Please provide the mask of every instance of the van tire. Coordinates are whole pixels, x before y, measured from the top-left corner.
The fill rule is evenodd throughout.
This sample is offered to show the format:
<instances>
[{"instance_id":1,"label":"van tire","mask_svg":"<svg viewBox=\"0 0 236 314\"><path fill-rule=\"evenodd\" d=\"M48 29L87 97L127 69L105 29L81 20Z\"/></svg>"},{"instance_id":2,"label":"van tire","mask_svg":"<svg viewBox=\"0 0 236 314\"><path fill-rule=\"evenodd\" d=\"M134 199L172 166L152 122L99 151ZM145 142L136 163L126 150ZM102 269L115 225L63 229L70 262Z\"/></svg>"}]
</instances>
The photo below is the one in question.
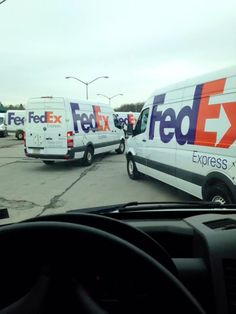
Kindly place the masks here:
<instances>
[{"instance_id":1,"label":"van tire","mask_svg":"<svg viewBox=\"0 0 236 314\"><path fill-rule=\"evenodd\" d=\"M50 160L43 160L43 163L47 165L53 165L55 162L56 161Z\"/></svg>"},{"instance_id":2,"label":"van tire","mask_svg":"<svg viewBox=\"0 0 236 314\"><path fill-rule=\"evenodd\" d=\"M93 148L89 146L89 148L88 146L84 154L84 156L82 162L83 165L86 166L90 166L93 162L94 152Z\"/></svg>"},{"instance_id":3,"label":"van tire","mask_svg":"<svg viewBox=\"0 0 236 314\"><path fill-rule=\"evenodd\" d=\"M129 176L132 180L136 180L140 178L140 173L137 169L135 162L132 156L131 155L127 157L127 171Z\"/></svg>"},{"instance_id":4,"label":"van tire","mask_svg":"<svg viewBox=\"0 0 236 314\"><path fill-rule=\"evenodd\" d=\"M23 140L24 138L24 132L20 130L18 130L17 132L16 130L16 135L15 135L18 140Z\"/></svg>"},{"instance_id":5,"label":"van tire","mask_svg":"<svg viewBox=\"0 0 236 314\"><path fill-rule=\"evenodd\" d=\"M3 137L7 137L8 134L7 131L2 131L4 132L1 132L0 136Z\"/></svg>"},{"instance_id":6,"label":"van tire","mask_svg":"<svg viewBox=\"0 0 236 314\"><path fill-rule=\"evenodd\" d=\"M234 203L234 201L230 192L225 184L221 183L217 183L217 184L210 186L208 186L206 193L206 200L212 202L216 202L222 204L230 204Z\"/></svg>"},{"instance_id":7,"label":"van tire","mask_svg":"<svg viewBox=\"0 0 236 314\"><path fill-rule=\"evenodd\" d=\"M122 140L120 142L119 148L115 150L117 154L123 154L125 151L125 142L126 141Z\"/></svg>"}]
</instances>

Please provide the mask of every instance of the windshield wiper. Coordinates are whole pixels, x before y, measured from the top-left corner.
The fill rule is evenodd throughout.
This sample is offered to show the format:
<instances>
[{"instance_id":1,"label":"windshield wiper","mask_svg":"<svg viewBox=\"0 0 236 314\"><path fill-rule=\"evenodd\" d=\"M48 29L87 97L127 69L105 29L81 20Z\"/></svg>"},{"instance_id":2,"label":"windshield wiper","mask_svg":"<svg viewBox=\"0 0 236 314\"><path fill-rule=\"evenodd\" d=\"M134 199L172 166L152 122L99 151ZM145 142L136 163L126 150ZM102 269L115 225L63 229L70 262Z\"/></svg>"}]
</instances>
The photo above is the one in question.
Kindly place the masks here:
<instances>
[{"instance_id":1,"label":"windshield wiper","mask_svg":"<svg viewBox=\"0 0 236 314\"><path fill-rule=\"evenodd\" d=\"M214 202L197 201L179 202L139 202L133 201L135 202L131 202L100 207L93 208L79 209L78 212L90 213L97 214L118 213L123 212L128 212L145 210L149 211L166 210L186 209L190 210L195 209L203 209L201 210L208 209L236 209L236 204L222 204ZM75 210L71 210L73 211L68 212L75 212Z\"/></svg>"}]
</instances>

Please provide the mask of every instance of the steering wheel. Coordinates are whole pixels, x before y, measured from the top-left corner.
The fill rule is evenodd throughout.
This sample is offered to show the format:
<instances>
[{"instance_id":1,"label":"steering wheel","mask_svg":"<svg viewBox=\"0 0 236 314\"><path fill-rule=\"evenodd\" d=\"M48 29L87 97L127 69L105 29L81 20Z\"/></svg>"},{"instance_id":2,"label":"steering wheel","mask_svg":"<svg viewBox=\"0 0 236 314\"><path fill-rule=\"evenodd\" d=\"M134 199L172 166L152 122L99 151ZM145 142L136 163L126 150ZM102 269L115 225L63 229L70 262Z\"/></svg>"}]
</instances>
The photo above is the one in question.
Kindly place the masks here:
<instances>
[{"instance_id":1,"label":"steering wheel","mask_svg":"<svg viewBox=\"0 0 236 314\"><path fill-rule=\"evenodd\" d=\"M140 230L116 219L99 215L94 214L74 213L65 213L63 214L41 216L33 218L27 221L48 221L67 222L90 226L110 233L131 243L150 255L155 259L176 276L178 277L178 272L176 267L169 254L160 244L147 234Z\"/></svg>"},{"instance_id":2,"label":"steering wheel","mask_svg":"<svg viewBox=\"0 0 236 314\"><path fill-rule=\"evenodd\" d=\"M200 305L174 275L149 255L137 247L125 240L112 234L93 227L68 222L30 221L2 227L0 231L1 257L0 262L1 271L0 292L0 314L31 313L162 313L178 312L183 313L204 313Z\"/></svg>"}]
</instances>

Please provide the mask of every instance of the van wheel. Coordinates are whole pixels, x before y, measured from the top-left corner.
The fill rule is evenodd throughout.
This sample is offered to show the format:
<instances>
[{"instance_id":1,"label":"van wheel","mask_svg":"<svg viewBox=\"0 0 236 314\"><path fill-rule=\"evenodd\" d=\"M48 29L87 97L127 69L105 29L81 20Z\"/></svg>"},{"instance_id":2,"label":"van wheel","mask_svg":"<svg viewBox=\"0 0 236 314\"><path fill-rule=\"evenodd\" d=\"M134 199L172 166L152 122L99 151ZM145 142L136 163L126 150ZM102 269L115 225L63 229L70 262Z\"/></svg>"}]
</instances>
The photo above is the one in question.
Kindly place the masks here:
<instances>
[{"instance_id":1,"label":"van wheel","mask_svg":"<svg viewBox=\"0 0 236 314\"><path fill-rule=\"evenodd\" d=\"M23 131L17 131L16 134L16 138L19 140L23 140L24 136L24 135Z\"/></svg>"},{"instance_id":2,"label":"van wheel","mask_svg":"<svg viewBox=\"0 0 236 314\"><path fill-rule=\"evenodd\" d=\"M87 148L84 154L83 160L82 162L84 166L89 166L93 163L94 151L92 147L87 147Z\"/></svg>"},{"instance_id":3,"label":"van wheel","mask_svg":"<svg viewBox=\"0 0 236 314\"><path fill-rule=\"evenodd\" d=\"M115 150L117 154L123 154L125 150L125 144L124 140L121 140L120 144L118 149Z\"/></svg>"},{"instance_id":4,"label":"van wheel","mask_svg":"<svg viewBox=\"0 0 236 314\"><path fill-rule=\"evenodd\" d=\"M220 204L222 205L227 203L230 204L234 203L234 201L227 187L223 184L219 184L221 183L214 185L207 188L206 196L206 200L211 202L215 202Z\"/></svg>"},{"instance_id":5,"label":"van wheel","mask_svg":"<svg viewBox=\"0 0 236 314\"><path fill-rule=\"evenodd\" d=\"M129 176L132 180L136 180L140 178L140 174L138 170L137 169L135 162L132 156L128 156L127 159L127 171Z\"/></svg>"},{"instance_id":6,"label":"van wheel","mask_svg":"<svg viewBox=\"0 0 236 314\"><path fill-rule=\"evenodd\" d=\"M43 160L43 163L47 165L53 165L55 162L56 161L48 160Z\"/></svg>"}]
</instances>

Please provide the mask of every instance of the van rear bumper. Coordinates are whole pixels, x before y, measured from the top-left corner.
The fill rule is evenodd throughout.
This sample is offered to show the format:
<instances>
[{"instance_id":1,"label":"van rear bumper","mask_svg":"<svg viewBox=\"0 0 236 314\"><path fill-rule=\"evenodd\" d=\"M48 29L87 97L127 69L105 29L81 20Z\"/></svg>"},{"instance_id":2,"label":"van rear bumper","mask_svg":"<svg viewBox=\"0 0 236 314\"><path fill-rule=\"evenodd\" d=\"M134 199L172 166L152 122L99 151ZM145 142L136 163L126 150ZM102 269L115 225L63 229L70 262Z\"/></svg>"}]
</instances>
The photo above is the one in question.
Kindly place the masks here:
<instances>
[{"instance_id":1,"label":"van rear bumper","mask_svg":"<svg viewBox=\"0 0 236 314\"><path fill-rule=\"evenodd\" d=\"M73 157L68 154L69 155L54 155L48 154L50 155L46 154L34 154L26 153L24 154L28 157L42 159L46 159L44 160L49 159L72 159Z\"/></svg>"},{"instance_id":2,"label":"van rear bumper","mask_svg":"<svg viewBox=\"0 0 236 314\"><path fill-rule=\"evenodd\" d=\"M24 149L25 153L25 154L27 157L40 159L47 160L70 160L75 158L75 153L78 152L84 152L86 147L81 147L80 149L76 148L68 150L66 154L39 154L29 153L27 152L27 148Z\"/></svg>"}]
</instances>

